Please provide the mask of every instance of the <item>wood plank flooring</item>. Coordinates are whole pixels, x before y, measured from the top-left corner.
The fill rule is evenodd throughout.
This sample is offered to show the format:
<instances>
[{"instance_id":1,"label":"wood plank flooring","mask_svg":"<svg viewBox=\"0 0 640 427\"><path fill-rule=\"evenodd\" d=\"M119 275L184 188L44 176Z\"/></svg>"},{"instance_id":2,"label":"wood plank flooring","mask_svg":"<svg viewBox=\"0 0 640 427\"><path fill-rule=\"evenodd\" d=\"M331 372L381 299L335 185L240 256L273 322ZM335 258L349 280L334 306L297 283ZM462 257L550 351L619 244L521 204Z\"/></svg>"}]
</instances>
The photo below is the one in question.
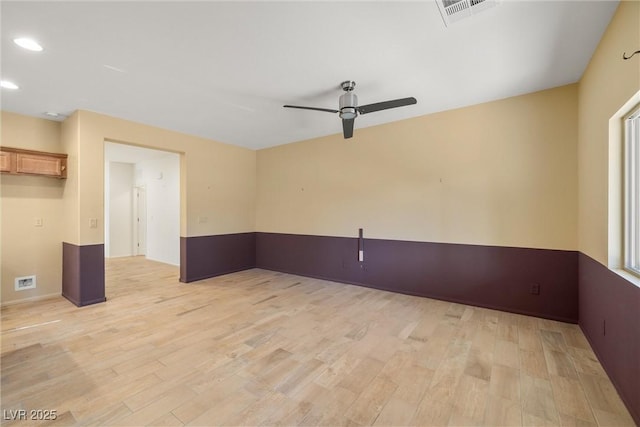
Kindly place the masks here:
<instances>
[{"instance_id":1,"label":"wood plank flooring","mask_svg":"<svg viewBox=\"0 0 640 427\"><path fill-rule=\"evenodd\" d=\"M107 260L107 302L78 309L62 297L2 308L1 405L4 425L205 425L468 426L580 426L635 425L578 326L480 308L255 269L189 284L178 283L178 268L137 258ZM20 410L56 410L56 421L10 420Z\"/></svg>"}]
</instances>

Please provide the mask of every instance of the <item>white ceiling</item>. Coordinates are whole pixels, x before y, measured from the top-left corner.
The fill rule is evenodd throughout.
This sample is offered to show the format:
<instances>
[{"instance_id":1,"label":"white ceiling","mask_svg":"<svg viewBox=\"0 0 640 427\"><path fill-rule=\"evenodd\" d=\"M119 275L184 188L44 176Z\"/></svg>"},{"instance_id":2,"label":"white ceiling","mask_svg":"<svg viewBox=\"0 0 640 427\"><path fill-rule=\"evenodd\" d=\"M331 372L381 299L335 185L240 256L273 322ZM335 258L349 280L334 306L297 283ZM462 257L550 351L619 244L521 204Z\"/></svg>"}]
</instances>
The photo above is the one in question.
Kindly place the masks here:
<instances>
[{"instance_id":1,"label":"white ceiling","mask_svg":"<svg viewBox=\"0 0 640 427\"><path fill-rule=\"evenodd\" d=\"M341 80L355 80L360 105L410 96L417 97L418 104L369 114L356 118L354 142L360 128L563 85L578 81L616 8L618 1L536 1L503 0L499 6L445 28L434 0L408 2L245 1L213 2L99 2L95 1L73 2L1 2L2 77L21 86L17 91L2 90L2 110L43 117L43 112L52 111L67 115L79 108L255 149L341 132L341 122L336 114L281 108L285 104L337 108ZM12 43L13 37L32 36L44 46L43 53L28 52Z\"/></svg>"}]
</instances>

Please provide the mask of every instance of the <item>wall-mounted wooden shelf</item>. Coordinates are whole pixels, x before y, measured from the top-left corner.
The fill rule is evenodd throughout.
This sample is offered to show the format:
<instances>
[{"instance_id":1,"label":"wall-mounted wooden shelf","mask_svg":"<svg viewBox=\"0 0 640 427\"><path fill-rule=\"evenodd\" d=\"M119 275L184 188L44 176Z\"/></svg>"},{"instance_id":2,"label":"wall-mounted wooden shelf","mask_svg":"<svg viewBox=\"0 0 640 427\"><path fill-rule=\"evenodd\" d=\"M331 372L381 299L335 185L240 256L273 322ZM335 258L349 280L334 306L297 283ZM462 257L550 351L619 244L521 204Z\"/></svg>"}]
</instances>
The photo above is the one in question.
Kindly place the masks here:
<instances>
[{"instance_id":1,"label":"wall-mounted wooden shelf","mask_svg":"<svg viewBox=\"0 0 640 427\"><path fill-rule=\"evenodd\" d=\"M0 147L0 170L3 174L47 176L62 179L67 178L67 154L62 154L20 149L8 147Z\"/></svg>"}]
</instances>

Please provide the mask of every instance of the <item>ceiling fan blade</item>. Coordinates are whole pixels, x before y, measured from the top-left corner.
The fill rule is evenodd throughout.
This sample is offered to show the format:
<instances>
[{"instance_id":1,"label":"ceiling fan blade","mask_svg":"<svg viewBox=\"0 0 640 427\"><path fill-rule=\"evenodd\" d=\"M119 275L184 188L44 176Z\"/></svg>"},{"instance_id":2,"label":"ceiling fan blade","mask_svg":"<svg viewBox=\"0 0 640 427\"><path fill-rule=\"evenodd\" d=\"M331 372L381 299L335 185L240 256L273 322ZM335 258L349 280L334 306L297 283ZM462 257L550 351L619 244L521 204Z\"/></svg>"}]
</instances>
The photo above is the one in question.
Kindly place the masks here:
<instances>
[{"instance_id":1,"label":"ceiling fan blade","mask_svg":"<svg viewBox=\"0 0 640 427\"><path fill-rule=\"evenodd\" d=\"M334 113L338 113L339 111L337 110L321 108L311 107L299 106L287 105L282 106L285 108L291 108L302 109L320 111Z\"/></svg>"},{"instance_id":2,"label":"ceiling fan blade","mask_svg":"<svg viewBox=\"0 0 640 427\"><path fill-rule=\"evenodd\" d=\"M366 114L372 112L384 110L399 107L415 104L418 102L414 97L405 98L399 99L376 103L360 106L356 108L360 114Z\"/></svg>"},{"instance_id":3,"label":"ceiling fan blade","mask_svg":"<svg viewBox=\"0 0 640 427\"><path fill-rule=\"evenodd\" d=\"M343 134L345 139L351 138L353 136L354 120L355 119L342 119L343 127Z\"/></svg>"}]
</instances>

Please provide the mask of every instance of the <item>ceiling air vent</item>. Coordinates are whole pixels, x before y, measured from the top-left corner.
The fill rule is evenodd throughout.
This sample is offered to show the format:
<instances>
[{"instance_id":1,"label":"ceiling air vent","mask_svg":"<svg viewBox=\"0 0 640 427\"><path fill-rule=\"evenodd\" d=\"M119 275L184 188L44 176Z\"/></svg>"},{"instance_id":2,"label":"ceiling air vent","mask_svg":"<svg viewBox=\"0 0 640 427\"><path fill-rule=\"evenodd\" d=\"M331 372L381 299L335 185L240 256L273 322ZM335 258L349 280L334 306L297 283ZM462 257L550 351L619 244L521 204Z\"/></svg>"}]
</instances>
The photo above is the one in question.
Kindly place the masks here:
<instances>
[{"instance_id":1,"label":"ceiling air vent","mask_svg":"<svg viewBox=\"0 0 640 427\"><path fill-rule=\"evenodd\" d=\"M493 7L499 4L500 0L436 0L439 9L445 24L447 26L458 21Z\"/></svg>"}]
</instances>

